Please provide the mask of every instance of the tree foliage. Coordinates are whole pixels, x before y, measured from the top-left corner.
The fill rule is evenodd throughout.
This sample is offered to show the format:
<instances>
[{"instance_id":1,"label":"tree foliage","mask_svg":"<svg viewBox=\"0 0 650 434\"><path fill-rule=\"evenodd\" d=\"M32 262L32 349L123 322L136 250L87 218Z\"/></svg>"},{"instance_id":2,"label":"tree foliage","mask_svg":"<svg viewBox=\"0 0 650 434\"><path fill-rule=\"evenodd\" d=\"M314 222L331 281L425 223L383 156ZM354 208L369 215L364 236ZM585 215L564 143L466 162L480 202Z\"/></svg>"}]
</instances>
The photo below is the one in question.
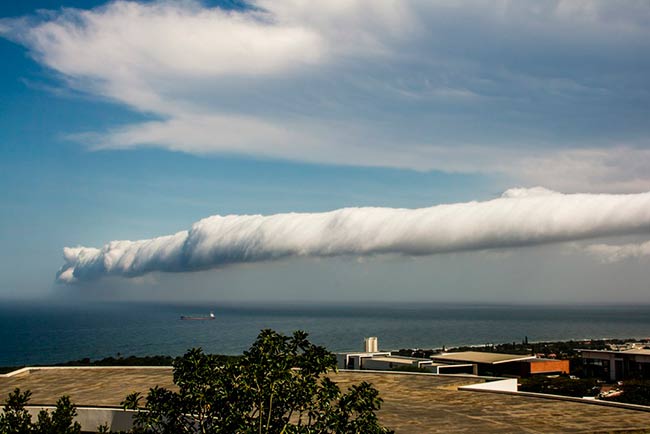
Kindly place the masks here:
<instances>
[{"instance_id":1,"label":"tree foliage","mask_svg":"<svg viewBox=\"0 0 650 434\"><path fill-rule=\"evenodd\" d=\"M520 385L519 390L523 391L577 397L590 396L594 396L598 394L600 388L595 379L583 379L571 378L565 375L555 377L537 376L520 379Z\"/></svg>"},{"instance_id":2,"label":"tree foliage","mask_svg":"<svg viewBox=\"0 0 650 434\"><path fill-rule=\"evenodd\" d=\"M241 359L226 359L203 353L201 349L192 349L174 362L174 381L180 390L174 391L158 387L150 389L144 404L139 393L130 394L123 403L125 408L136 410L134 431L140 433L172 434L181 433L379 433L391 432L380 425L375 412L380 408L382 401L376 389L366 382L353 386L345 394L326 374L336 368L336 357L324 348L308 342L306 333L298 331L289 337L270 330L263 330Z\"/></svg>"},{"instance_id":3,"label":"tree foliage","mask_svg":"<svg viewBox=\"0 0 650 434\"><path fill-rule=\"evenodd\" d=\"M30 414L26 408L31 396L31 392L27 391L23 393L17 387L8 397L0 417L0 434L79 434L81 430L80 424L74 421L74 417L77 415L76 408L71 402L69 396L63 396L57 401L55 409L51 413L46 410L41 410L38 415L36 422L33 422Z\"/></svg>"},{"instance_id":4,"label":"tree foliage","mask_svg":"<svg viewBox=\"0 0 650 434\"><path fill-rule=\"evenodd\" d=\"M11 392L6 401L2 414L0 414L0 434L14 434L29 433L32 427L31 422L31 416L25 407L29 401L31 394L30 390L23 393L17 387L12 394Z\"/></svg>"}]
</instances>

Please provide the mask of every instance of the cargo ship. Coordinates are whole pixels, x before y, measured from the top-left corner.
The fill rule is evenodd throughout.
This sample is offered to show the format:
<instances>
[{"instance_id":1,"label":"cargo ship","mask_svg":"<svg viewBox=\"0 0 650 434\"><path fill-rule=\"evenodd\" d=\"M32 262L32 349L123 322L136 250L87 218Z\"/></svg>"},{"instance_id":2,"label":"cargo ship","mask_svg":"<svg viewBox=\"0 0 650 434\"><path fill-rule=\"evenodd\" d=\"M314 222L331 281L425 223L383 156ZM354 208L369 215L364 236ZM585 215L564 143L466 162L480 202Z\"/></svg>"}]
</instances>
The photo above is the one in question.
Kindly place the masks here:
<instances>
[{"instance_id":1,"label":"cargo ship","mask_svg":"<svg viewBox=\"0 0 650 434\"><path fill-rule=\"evenodd\" d=\"M211 311L208 316L181 316L180 319L183 320L214 320L215 316L213 312Z\"/></svg>"}]
</instances>

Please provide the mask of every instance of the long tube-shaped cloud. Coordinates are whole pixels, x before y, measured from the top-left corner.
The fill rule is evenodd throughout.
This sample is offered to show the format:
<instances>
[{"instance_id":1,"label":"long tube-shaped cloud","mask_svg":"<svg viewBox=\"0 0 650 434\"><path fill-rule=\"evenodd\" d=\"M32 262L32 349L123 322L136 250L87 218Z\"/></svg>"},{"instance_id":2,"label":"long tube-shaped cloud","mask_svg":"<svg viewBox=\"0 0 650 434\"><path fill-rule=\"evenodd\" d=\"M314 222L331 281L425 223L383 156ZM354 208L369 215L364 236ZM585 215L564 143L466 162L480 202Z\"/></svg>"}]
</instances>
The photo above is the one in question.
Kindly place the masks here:
<instances>
[{"instance_id":1,"label":"long tube-shaped cloud","mask_svg":"<svg viewBox=\"0 0 650 434\"><path fill-rule=\"evenodd\" d=\"M522 246L600 237L612 235L650 232L650 192L626 195L606 194L562 194L537 187L530 189L510 189L499 198L487 201L440 205L420 209L368 208L347 208L321 213L287 213L271 215L244 215L212 216L194 223L189 230L166 236L138 241L112 241L100 249L83 247L64 248L65 264L56 275L59 282L69 283L78 280L91 280L105 275L136 276L155 271L178 272L223 267L231 264L264 261L296 256L372 255L381 254L425 255L448 252Z\"/></svg>"}]
</instances>

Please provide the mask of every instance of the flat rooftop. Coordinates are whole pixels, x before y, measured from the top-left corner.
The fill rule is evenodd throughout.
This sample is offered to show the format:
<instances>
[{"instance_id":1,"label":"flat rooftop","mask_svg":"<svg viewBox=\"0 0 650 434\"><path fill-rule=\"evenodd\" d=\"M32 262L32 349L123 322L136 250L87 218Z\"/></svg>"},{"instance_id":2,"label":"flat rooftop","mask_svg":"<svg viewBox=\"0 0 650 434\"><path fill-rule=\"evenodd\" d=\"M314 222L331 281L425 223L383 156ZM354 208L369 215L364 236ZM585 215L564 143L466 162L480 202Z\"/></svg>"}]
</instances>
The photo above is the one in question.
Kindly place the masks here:
<instances>
[{"instance_id":1,"label":"flat rooftop","mask_svg":"<svg viewBox=\"0 0 650 434\"><path fill-rule=\"evenodd\" d=\"M370 360L388 362L411 365L415 362L431 362L431 360L429 359L414 358L395 356L376 356L369 359Z\"/></svg>"},{"instance_id":2,"label":"flat rooftop","mask_svg":"<svg viewBox=\"0 0 650 434\"><path fill-rule=\"evenodd\" d=\"M650 413L641 411L559 400L491 393L457 390L458 386L476 383L476 379L463 377L348 371L332 374L332 378L344 389L361 381L368 381L380 390L384 403L378 414L384 424L399 433L523 433L572 433L617 432L650 433ZM127 394L136 391L145 392L155 385L173 388L171 368L63 368L59 369L37 370L10 377L0 377L0 397L3 401L13 388L30 389L33 393L32 404L53 404L60 395L68 394L77 405L118 406Z\"/></svg>"},{"instance_id":3,"label":"flat rooftop","mask_svg":"<svg viewBox=\"0 0 650 434\"><path fill-rule=\"evenodd\" d=\"M531 355L521 355L500 353L496 353L472 351L468 351L464 352L460 352L436 354L430 357L434 360L445 360L459 362L475 363L492 364L496 364L523 360L534 359L535 357Z\"/></svg>"},{"instance_id":4,"label":"flat rooftop","mask_svg":"<svg viewBox=\"0 0 650 434\"><path fill-rule=\"evenodd\" d=\"M617 354L628 354L635 355L650 356L650 349L641 348L637 349L613 350L601 350L581 349L577 351L588 353L594 353Z\"/></svg>"}]
</instances>

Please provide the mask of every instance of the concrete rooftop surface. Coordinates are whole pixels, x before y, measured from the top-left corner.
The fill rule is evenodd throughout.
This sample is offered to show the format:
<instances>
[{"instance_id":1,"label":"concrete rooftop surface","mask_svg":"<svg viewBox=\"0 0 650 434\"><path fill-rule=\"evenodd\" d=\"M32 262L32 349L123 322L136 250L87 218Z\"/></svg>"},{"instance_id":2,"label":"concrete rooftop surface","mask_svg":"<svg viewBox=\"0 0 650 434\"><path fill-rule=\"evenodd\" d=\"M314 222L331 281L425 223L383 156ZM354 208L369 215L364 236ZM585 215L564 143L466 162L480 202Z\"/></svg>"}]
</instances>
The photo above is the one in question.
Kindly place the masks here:
<instances>
[{"instance_id":1,"label":"concrete rooftop surface","mask_svg":"<svg viewBox=\"0 0 650 434\"><path fill-rule=\"evenodd\" d=\"M519 355L499 353L482 352L472 351L467 351L463 352L455 352L431 355L431 358L437 360L445 360L472 363L476 363L495 364L514 361L534 359L535 356L529 355Z\"/></svg>"},{"instance_id":2,"label":"concrete rooftop surface","mask_svg":"<svg viewBox=\"0 0 650 434\"><path fill-rule=\"evenodd\" d=\"M550 399L471 391L459 391L456 387L478 382L464 377L362 372L357 371L331 374L344 391L349 385L366 380L378 388L385 403L378 414L384 424L399 433L622 433L650 433L650 412ZM173 388L171 368L61 368L59 369L35 370L9 377L0 377L0 398L4 401L9 392L16 387L33 392L31 404L53 404L61 394L68 394L77 406L118 406L127 394L136 391L145 392L154 385Z\"/></svg>"}]
</instances>

